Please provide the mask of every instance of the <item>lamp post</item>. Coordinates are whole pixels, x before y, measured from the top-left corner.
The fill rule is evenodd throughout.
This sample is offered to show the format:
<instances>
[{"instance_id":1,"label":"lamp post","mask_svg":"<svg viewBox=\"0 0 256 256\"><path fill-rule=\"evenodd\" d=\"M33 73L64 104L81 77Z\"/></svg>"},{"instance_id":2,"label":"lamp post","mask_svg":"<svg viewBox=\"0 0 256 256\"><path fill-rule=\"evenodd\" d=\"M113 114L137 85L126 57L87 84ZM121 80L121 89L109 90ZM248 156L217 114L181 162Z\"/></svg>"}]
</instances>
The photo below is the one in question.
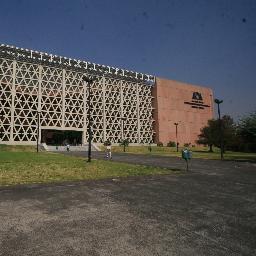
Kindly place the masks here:
<instances>
[{"instance_id":1,"label":"lamp post","mask_svg":"<svg viewBox=\"0 0 256 256\"><path fill-rule=\"evenodd\" d=\"M38 109L37 114L37 154L39 151L39 140L40 126L40 113L41 113Z\"/></svg>"},{"instance_id":2,"label":"lamp post","mask_svg":"<svg viewBox=\"0 0 256 256\"><path fill-rule=\"evenodd\" d=\"M177 122L173 124L176 126L176 151L178 152L179 143L178 140L178 123Z\"/></svg>"},{"instance_id":3,"label":"lamp post","mask_svg":"<svg viewBox=\"0 0 256 256\"><path fill-rule=\"evenodd\" d=\"M124 133L124 121L127 119L125 117L121 117L122 125L122 133L123 147L123 152L127 151L126 150L126 143Z\"/></svg>"},{"instance_id":4,"label":"lamp post","mask_svg":"<svg viewBox=\"0 0 256 256\"><path fill-rule=\"evenodd\" d=\"M222 124L220 112L220 104L223 103L223 100L216 99L213 101L217 104L218 108L218 119L219 125L220 141L220 148L221 156L221 160L223 160L223 137L222 128Z\"/></svg>"},{"instance_id":5,"label":"lamp post","mask_svg":"<svg viewBox=\"0 0 256 256\"><path fill-rule=\"evenodd\" d=\"M91 162L91 151L92 135L92 129L91 106L91 85L94 79L83 76L83 81L85 81L88 85L88 122L88 130L89 134L88 143L88 162Z\"/></svg>"}]
</instances>

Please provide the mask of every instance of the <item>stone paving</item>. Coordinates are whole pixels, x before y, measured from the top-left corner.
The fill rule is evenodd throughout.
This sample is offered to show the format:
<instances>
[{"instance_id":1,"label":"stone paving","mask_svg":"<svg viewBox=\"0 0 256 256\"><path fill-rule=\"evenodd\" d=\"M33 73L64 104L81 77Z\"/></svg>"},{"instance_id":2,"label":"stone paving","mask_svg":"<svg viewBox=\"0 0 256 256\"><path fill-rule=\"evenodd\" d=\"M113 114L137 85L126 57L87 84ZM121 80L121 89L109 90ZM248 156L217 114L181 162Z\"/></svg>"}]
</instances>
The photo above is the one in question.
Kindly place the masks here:
<instances>
[{"instance_id":1,"label":"stone paving","mask_svg":"<svg viewBox=\"0 0 256 256\"><path fill-rule=\"evenodd\" d=\"M83 255L167 255L211 255L219 256L230 255L256 255L256 164L217 161L194 159L191 163L191 168L189 172L181 171L180 173L160 176L134 177L118 179L112 179L45 185L31 185L0 188L0 256L13 255L68 255L72 256ZM178 158L140 156L127 154L114 154L113 161L119 161L153 165L169 168L185 168L184 162ZM92 156L98 158L105 157L101 152ZM86 153L75 153L80 156Z\"/></svg>"}]
</instances>

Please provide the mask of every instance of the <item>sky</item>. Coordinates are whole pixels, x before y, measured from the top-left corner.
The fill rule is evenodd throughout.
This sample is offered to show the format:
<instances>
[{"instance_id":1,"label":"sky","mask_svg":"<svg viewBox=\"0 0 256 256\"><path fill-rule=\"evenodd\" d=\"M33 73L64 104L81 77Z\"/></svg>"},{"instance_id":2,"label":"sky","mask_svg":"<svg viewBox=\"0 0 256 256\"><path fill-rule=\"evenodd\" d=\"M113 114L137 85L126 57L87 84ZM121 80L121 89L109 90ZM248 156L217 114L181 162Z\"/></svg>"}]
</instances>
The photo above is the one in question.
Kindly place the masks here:
<instances>
[{"instance_id":1,"label":"sky","mask_svg":"<svg viewBox=\"0 0 256 256\"><path fill-rule=\"evenodd\" d=\"M160 77L213 88L215 98L223 99L221 107L222 114L229 114L236 120L249 113L256 110L256 0L109 0L0 0L0 44L2 43L88 61L154 75Z\"/></svg>"}]
</instances>

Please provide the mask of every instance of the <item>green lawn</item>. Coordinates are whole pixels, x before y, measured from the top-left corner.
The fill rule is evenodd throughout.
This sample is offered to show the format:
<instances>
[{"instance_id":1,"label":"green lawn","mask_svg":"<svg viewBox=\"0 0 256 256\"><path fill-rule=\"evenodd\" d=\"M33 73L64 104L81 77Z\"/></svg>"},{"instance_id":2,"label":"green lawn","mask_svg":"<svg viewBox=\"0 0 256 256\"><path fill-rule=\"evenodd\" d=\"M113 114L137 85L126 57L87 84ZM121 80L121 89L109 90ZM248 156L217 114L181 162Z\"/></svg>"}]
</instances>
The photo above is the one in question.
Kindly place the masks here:
<instances>
[{"instance_id":1,"label":"green lawn","mask_svg":"<svg viewBox=\"0 0 256 256\"><path fill-rule=\"evenodd\" d=\"M36 153L36 148L33 146L10 146L0 145L0 185L8 185L34 183L44 183L93 179L97 179L145 175L164 174L168 174L172 172L172 170L161 168L152 167L113 162L112 161L94 160L90 163L87 163L84 158L80 158L53 153L42 152ZM126 148L127 153L147 154L169 156L181 156L181 152L175 152L175 148L165 147L152 147L152 152L149 152L148 147L143 146L137 147L130 146ZM256 154L251 153L231 152L226 152L224 156L226 160L256 161ZM193 148L193 158L216 159L220 158L218 151L211 153L208 152L206 148ZM113 147L113 152L123 152L123 147Z\"/></svg>"},{"instance_id":2,"label":"green lawn","mask_svg":"<svg viewBox=\"0 0 256 256\"><path fill-rule=\"evenodd\" d=\"M1 151L18 152L35 152L36 150L36 146L32 146L16 145L10 145L0 144L0 153Z\"/></svg>"},{"instance_id":3,"label":"green lawn","mask_svg":"<svg viewBox=\"0 0 256 256\"><path fill-rule=\"evenodd\" d=\"M156 155L169 156L181 157L181 152L176 152L176 148L174 147L155 147L157 146L152 147L152 151L150 152L148 148L148 146L130 146L126 147L126 149L127 154L128 153ZM220 159L220 154L219 149L215 148L213 153L208 152L208 148L200 147L196 147L198 148L189 148L192 152L192 156L193 158L214 159ZM224 155L224 159L227 160L248 161L256 161L256 153L251 153L235 152L227 151ZM112 150L114 152L123 152L123 147L119 146L114 146Z\"/></svg>"},{"instance_id":4,"label":"green lawn","mask_svg":"<svg viewBox=\"0 0 256 256\"><path fill-rule=\"evenodd\" d=\"M172 170L162 168L150 167L107 161L94 160L90 163L87 163L84 158L80 158L53 153L39 152L41 153L31 152L18 152L0 151L0 185L28 184L29 183L45 183L67 181L72 181L92 179L97 179L143 175L170 174Z\"/></svg>"}]
</instances>

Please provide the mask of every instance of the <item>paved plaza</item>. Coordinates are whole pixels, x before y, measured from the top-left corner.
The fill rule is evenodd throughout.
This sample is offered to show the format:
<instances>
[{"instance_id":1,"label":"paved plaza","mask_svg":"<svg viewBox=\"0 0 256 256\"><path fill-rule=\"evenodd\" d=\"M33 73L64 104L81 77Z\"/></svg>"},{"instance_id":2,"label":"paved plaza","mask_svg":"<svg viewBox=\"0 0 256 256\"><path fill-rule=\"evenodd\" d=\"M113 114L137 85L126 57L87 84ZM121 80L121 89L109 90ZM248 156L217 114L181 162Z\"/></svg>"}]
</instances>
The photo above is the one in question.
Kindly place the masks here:
<instances>
[{"instance_id":1,"label":"paved plaza","mask_svg":"<svg viewBox=\"0 0 256 256\"><path fill-rule=\"evenodd\" d=\"M252 163L241 163L229 161L222 161L192 159L190 171L160 176L135 177L45 185L29 185L0 188L0 256L13 255L71 255L133 255L199 255L217 255L256 255L256 165ZM169 168L185 169L185 163L179 158L141 156L129 154L114 154L113 161L131 162L136 164L153 165ZM104 158L103 153L94 153L93 158ZM84 152L75 155L85 156Z\"/></svg>"}]
</instances>

